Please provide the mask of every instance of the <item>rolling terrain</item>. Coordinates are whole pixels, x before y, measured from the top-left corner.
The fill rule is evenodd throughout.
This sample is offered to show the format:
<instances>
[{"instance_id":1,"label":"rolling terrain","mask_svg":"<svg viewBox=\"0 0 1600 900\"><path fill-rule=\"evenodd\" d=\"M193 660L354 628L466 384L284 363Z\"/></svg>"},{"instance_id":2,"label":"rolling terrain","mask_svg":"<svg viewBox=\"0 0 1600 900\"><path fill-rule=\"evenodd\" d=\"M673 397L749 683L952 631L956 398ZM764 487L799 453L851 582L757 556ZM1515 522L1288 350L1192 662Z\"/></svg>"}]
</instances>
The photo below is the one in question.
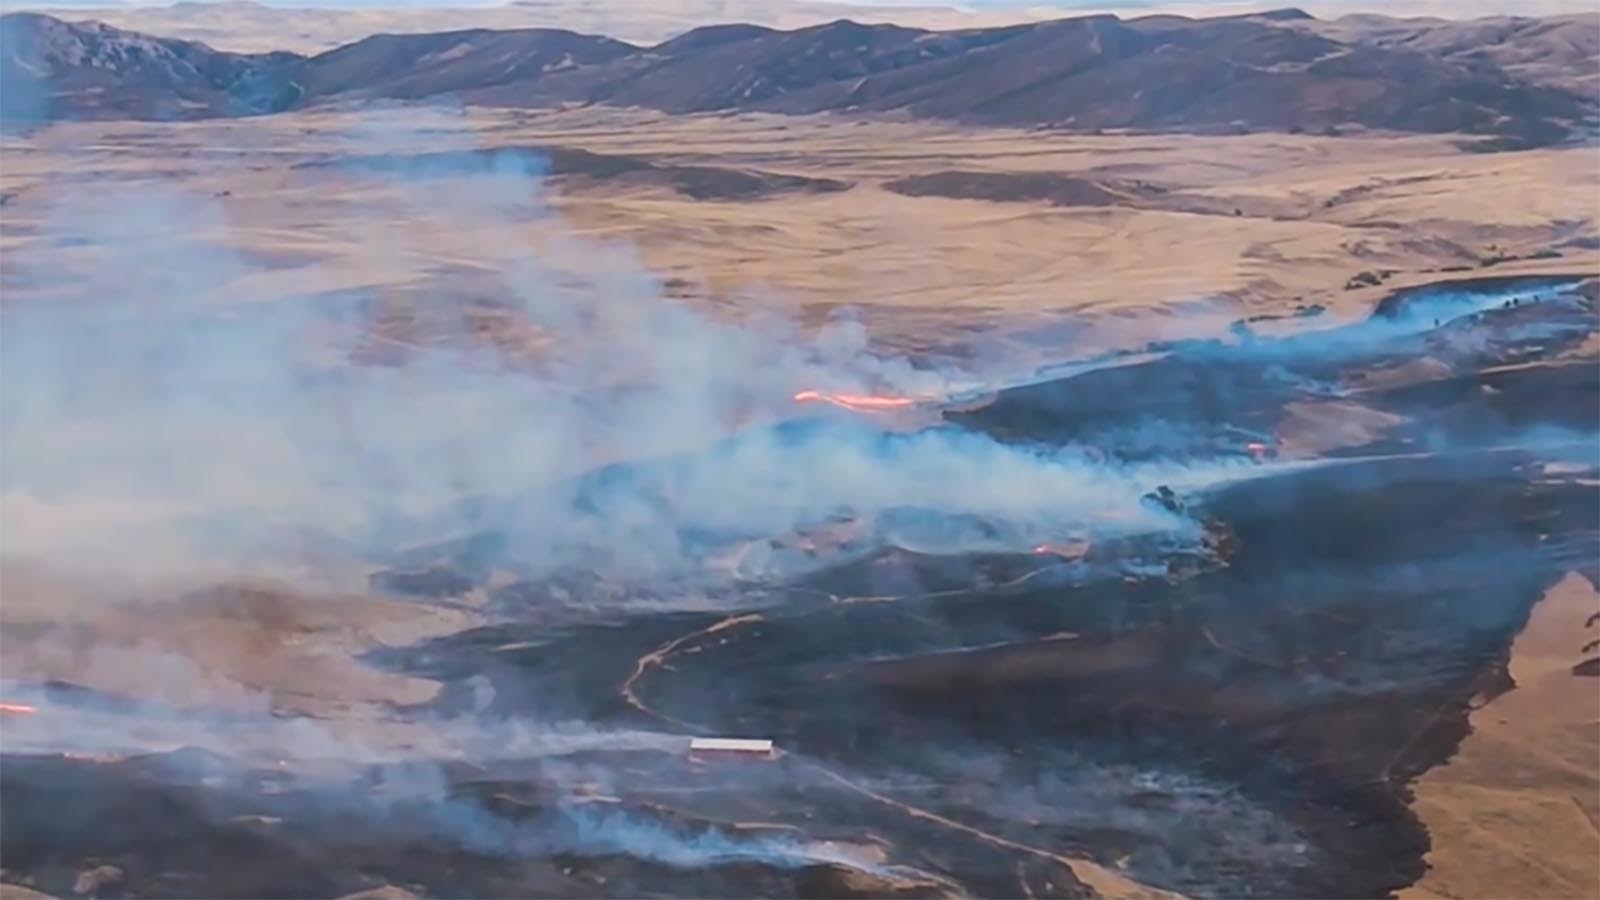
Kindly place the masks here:
<instances>
[{"instance_id":1,"label":"rolling terrain","mask_svg":"<svg viewBox=\"0 0 1600 900\"><path fill-rule=\"evenodd\" d=\"M753 25L707 26L649 47L555 29L378 35L307 58L286 53L240 54L30 13L11 13L0 22L8 117L13 123L60 118L182 118L274 112L329 103L438 99L495 107L556 107L575 104L649 108L671 113L766 111L788 114L845 113L1088 131L1116 129L1230 132L1258 130L1335 132L1341 128L1492 135L1500 147L1541 146L1585 132L1596 113L1582 77L1573 85L1548 84L1546 54L1515 49L1561 41L1542 29L1508 28L1499 34L1500 56L1465 52L1461 43L1425 36L1322 28L1302 11L1209 19L1155 16L1125 21L1109 15L942 32L842 20L787 32ZM1581 69L1596 59L1578 20L1564 25Z\"/></svg>"},{"instance_id":2,"label":"rolling terrain","mask_svg":"<svg viewBox=\"0 0 1600 900\"><path fill-rule=\"evenodd\" d=\"M555 0L521 0L494 6L446 7L298 7L238 0L153 6L104 5L88 0L46 0L42 3L12 4L11 9L45 12L71 21L96 20L123 29L206 43L216 48L239 52L288 50L310 56L372 35L451 32L477 28L501 30L552 28L610 36L642 47L657 44L699 27L739 21L785 31L819 25L843 17L869 24L887 23L934 30L951 30L1013 25L1071 15L1130 12L1125 4L1105 3L969 5L963 8L895 3L890 6L801 0L593 0L579 5ZM1558 25L1594 11L1582 0L1523 0L1512 5L1499 0L1405 0L1384 5L1385 15L1357 14L1342 0L1312 0L1298 6L1337 27L1448 35L1490 28L1520 27L1540 19L1557 19L1550 46L1560 56L1562 46L1593 44L1583 30ZM1142 3L1140 15L1174 14L1197 17L1259 13L1284 5L1260 0L1175 1Z\"/></svg>"},{"instance_id":3,"label":"rolling terrain","mask_svg":"<svg viewBox=\"0 0 1600 900\"><path fill-rule=\"evenodd\" d=\"M938 526L913 509L864 527L877 539L843 555L813 544L803 572L679 586L587 571L541 572L511 535L488 532L391 556L373 586L421 609L474 611L478 625L418 643L374 647L361 658L400 683L441 686L430 696L373 697L360 720L323 710L316 733L261 725L247 703L238 713L142 705L108 682L42 681L8 652L10 716L0 782L10 821L1 846L10 880L60 896L88 884L139 893L431 896L450 893L819 897L1387 895L1424 877L1450 891L1585 887L1568 854L1587 855L1595 843L1573 829L1596 782L1580 765L1512 791L1533 859L1510 871L1460 862L1407 804L1419 776L1424 806L1467 812L1501 766L1428 780L1487 706L1566 733L1572 760L1595 748L1591 725L1575 721L1594 685L1578 617L1593 619L1593 594L1574 585L1593 576L1596 369L1592 357L1558 361L1594 339L1595 280L1567 277L1455 281L1393 294L1377 315L1344 327L1240 346L1197 345L998 392L981 405L943 412L944 425L1041 447L1072 438L1116 458L1133 450L1115 436L1158 428L1157 453L1202 458L1212 437L1242 426L1278 440L1294 406L1335 404L1383 413L1387 426L1314 455L1235 468L1219 482L1153 490L1206 536L1198 543L1160 532L1066 548L931 549L902 529ZM197 611L218 608L263 643L254 656L328 644L349 602L240 585L186 601ZM685 752L691 734L770 734L783 750L773 761L701 760ZM1575 627L1516 637L1546 591L1571 593L1558 614ZM307 722L297 691L271 681L273 720ZM1514 758L1482 727L1457 762ZM651 477L650 463L595 474L613 485ZM24 654L69 638L55 626L38 623ZM791 435L879 426L824 418ZM237 661L209 660L213 682ZM548 725L516 730L533 709Z\"/></svg>"},{"instance_id":4,"label":"rolling terrain","mask_svg":"<svg viewBox=\"0 0 1600 900\"><path fill-rule=\"evenodd\" d=\"M903 898L1562 897L1594 895L1600 843L1600 258L1590 19L1408 20L1372 16L1088 17L930 31L773 9L774 23L721 24L641 40L541 27L375 35L320 52L241 52L30 13L0 19L0 865L0 897L292 896L387 900L458 896ZM771 739L772 754L703 753L694 737Z\"/></svg>"}]
</instances>

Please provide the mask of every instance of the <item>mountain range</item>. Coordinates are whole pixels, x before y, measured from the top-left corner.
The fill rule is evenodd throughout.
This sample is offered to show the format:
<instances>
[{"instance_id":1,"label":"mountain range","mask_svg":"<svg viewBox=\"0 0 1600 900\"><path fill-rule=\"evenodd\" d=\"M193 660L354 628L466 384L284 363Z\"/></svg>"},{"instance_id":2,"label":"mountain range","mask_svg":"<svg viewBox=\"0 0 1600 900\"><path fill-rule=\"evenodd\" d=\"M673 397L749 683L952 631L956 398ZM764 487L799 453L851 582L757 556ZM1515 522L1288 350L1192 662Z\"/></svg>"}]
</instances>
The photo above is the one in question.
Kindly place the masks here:
<instances>
[{"instance_id":1,"label":"mountain range","mask_svg":"<svg viewBox=\"0 0 1600 900\"><path fill-rule=\"evenodd\" d=\"M937 31L843 20L789 31L739 24L704 26L650 47L558 29L474 30L369 37L320 54L240 53L35 13L0 15L0 118L10 125L83 118L177 119L263 114L333 103L442 99L501 108L603 103L681 113L737 111L887 115L1016 127L1203 131L1371 129L1488 135L1509 147L1550 144L1589 131L1595 118L1596 23L1585 17L1517 20L1469 39L1419 24L1331 27L1295 9L1215 18L1088 16L991 28Z\"/></svg>"}]
</instances>

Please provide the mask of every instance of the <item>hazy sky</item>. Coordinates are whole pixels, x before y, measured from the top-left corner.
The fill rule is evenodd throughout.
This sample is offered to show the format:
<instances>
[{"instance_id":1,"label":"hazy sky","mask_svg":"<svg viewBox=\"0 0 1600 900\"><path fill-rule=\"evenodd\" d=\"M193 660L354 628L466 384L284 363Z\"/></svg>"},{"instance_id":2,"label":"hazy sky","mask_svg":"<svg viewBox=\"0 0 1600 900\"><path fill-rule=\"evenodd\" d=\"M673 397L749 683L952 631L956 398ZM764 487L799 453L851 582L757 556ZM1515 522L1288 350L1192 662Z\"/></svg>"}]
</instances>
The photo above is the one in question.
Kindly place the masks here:
<instances>
[{"instance_id":1,"label":"hazy sky","mask_svg":"<svg viewBox=\"0 0 1600 900\"><path fill-rule=\"evenodd\" d=\"M1237 13L1297 6L1321 18L1335 18L1347 13L1385 13L1394 16L1438 16L1463 19L1504 14L1542 16L1600 10L1600 0L804 0L809 3L836 3L841 6L932 6L983 11L1028 10L1031 18L1047 18L1052 13L1115 13L1132 14L1174 11L1198 15ZM508 5L516 0L249 0L260 5L327 10L433 10ZM0 0L0 8L93 8L190 5L196 0ZM591 0L522 0L530 5L548 9L569 2L575 11L590 6L619 5ZM788 0L773 0L773 6L785 6ZM737 3L747 10L753 3ZM201 0L205 2L228 2L224 0Z\"/></svg>"},{"instance_id":2,"label":"hazy sky","mask_svg":"<svg viewBox=\"0 0 1600 900\"><path fill-rule=\"evenodd\" d=\"M1426 14L1459 17L1504 14L1535 15L1600 10L1600 0L1298 0L1111 0L810 0L848 6L922 6L980 10L1003 10L1120 11L1137 12L1155 9L1193 8L1197 13L1279 8L1297 6L1322 16L1344 12L1381 11L1396 15ZM504 5L515 0L250 0L268 6L337 9L466 8ZM0 0L0 8L155 6L169 6L185 0ZM532 0L539 6L556 5L552 0ZM590 0L569 0L580 5Z\"/></svg>"}]
</instances>

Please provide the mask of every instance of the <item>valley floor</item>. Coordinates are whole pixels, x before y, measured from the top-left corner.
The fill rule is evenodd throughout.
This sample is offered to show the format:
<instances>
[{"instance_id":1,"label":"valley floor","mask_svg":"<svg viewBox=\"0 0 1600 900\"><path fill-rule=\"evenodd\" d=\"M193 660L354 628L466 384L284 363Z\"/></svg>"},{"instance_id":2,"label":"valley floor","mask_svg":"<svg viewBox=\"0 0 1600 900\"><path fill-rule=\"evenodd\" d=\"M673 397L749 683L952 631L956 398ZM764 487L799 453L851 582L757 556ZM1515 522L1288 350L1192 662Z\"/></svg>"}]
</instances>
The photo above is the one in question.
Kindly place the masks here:
<instances>
[{"instance_id":1,"label":"valley floor","mask_svg":"<svg viewBox=\"0 0 1600 900\"><path fill-rule=\"evenodd\" d=\"M143 201L165 204L176 218L162 227L205 227L249 265L229 295L243 301L358 289L417 299L453 295L505 301L534 278L589 278L624 264L666 280L668 292L710 306L771 308L816 322L839 306L854 307L876 335L907 349L961 350L979 332L1014 357L1051 361L1085 350L1221 332L1234 320L1315 309L1361 314L1394 287L1474 274L1600 271L1600 238L1593 199L1600 186L1591 146L1498 154L1466 152L1446 138L1407 136L1089 136L765 115L671 117L643 111L589 108L562 111L398 110L357 114L332 111L174 125L66 124L2 145L0 254L66 270L95 265L65 233L61 203L128 199L106 209L103 228L140 227ZM417 154L550 147L583 150L668 169L516 178L499 197L462 197ZM732 170L833 180L848 189L753 189L722 183ZM363 177L375 154L392 155L406 177ZM611 243L617 255L561 251L572 236ZM24 300L35 288L7 278L7 300ZM531 251L543 254L537 277L515 267Z\"/></svg>"}]
</instances>

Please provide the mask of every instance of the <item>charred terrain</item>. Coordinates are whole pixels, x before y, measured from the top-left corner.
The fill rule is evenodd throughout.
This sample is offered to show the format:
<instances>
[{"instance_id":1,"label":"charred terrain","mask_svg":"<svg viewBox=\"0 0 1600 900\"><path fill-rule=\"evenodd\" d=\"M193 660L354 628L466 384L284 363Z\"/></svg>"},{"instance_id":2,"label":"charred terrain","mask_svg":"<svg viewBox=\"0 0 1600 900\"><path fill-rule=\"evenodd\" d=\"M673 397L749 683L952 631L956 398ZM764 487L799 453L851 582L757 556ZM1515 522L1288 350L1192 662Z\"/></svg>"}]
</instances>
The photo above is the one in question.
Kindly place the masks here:
<instances>
[{"instance_id":1,"label":"charred terrain","mask_svg":"<svg viewBox=\"0 0 1600 900\"><path fill-rule=\"evenodd\" d=\"M444 683L436 700L390 709L389 719L434 725L539 716L642 737L634 745L304 768L191 749L160 753L26 752L18 747L51 717L139 718L139 708L71 685L11 684L8 699L39 710L6 718L4 866L6 881L63 896L336 896L387 885L431 896L1083 896L1168 891L1197 896L1383 896L1420 878L1430 834L1408 806L1412 781L1452 756L1475 705L1508 689L1507 652L1540 595L1568 571L1595 579L1600 368L1583 351L1596 333L1596 281L1573 277L1478 279L1395 293L1368 319L1279 339L1202 342L1104 360L1087 371L952 405L930 429L969 431L1039 448L1078 447L1119 458L1237 459L1210 483L1151 485L1147 500L1187 525L1080 545L945 552L917 537L953 526L917 509L816 525L808 534L758 542L766 553L799 546L792 575L733 571L715 582L637 584L596 570L525 574L515 539L491 532L407 554L373 583L425 605L484 601L488 622L459 634L372 654L371 664ZM1315 407L1380 418L1384 427L1311 453L1296 448ZM771 736L782 751L776 760L698 760L685 752L693 734ZM780 425L781 440L804 441L808 430L889 428L868 412ZM631 464L592 476L648 490L670 463ZM1571 678L1592 678L1581 633L1571 633ZM965 523L1003 536L1007 522ZM699 534L707 558L721 539Z\"/></svg>"},{"instance_id":2,"label":"charred terrain","mask_svg":"<svg viewBox=\"0 0 1600 900\"><path fill-rule=\"evenodd\" d=\"M0 897L1172 897L1596 896L1600 828L1600 244L1592 200L1599 22L1586 16L1453 22L1356 16L1326 22L1288 11L1218 18L1100 16L944 31L838 21L790 30L723 24L644 44L547 28L377 35L317 53L246 53L27 12L0 16L0 627ZM693 745L693 738L771 740L773 753Z\"/></svg>"}]
</instances>

